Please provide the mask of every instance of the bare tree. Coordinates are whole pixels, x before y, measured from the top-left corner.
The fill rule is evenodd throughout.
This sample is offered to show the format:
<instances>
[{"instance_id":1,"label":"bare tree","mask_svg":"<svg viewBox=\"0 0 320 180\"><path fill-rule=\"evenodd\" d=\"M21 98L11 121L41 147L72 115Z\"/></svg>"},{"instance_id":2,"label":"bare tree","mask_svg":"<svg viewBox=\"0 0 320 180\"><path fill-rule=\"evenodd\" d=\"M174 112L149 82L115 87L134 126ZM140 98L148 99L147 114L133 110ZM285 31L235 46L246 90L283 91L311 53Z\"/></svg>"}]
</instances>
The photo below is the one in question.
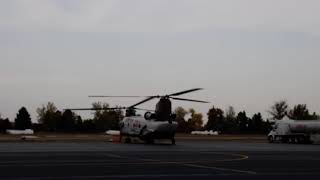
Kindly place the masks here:
<instances>
[{"instance_id":1,"label":"bare tree","mask_svg":"<svg viewBox=\"0 0 320 180\"><path fill-rule=\"evenodd\" d=\"M271 106L271 109L267 112L276 120L280 120L285 116L286 116L288 111L288 107L289 107L286 101L287 100L281 100L276 102L275 102L273 106Z\"/></svg>"},{"instance_id":2,"label":"bare tree","mask_svg":"<svg viewBox=\"0 0 320 180\"><path fill-rule=\"evenodd\" d=\"M191 108L189 111L191 115L191 117L188 121L189 125L192 129L193 130L200 130L202 128L203 122L203 115L201 113L197 113L194 109Z\"/></svg>"}]
</instances>

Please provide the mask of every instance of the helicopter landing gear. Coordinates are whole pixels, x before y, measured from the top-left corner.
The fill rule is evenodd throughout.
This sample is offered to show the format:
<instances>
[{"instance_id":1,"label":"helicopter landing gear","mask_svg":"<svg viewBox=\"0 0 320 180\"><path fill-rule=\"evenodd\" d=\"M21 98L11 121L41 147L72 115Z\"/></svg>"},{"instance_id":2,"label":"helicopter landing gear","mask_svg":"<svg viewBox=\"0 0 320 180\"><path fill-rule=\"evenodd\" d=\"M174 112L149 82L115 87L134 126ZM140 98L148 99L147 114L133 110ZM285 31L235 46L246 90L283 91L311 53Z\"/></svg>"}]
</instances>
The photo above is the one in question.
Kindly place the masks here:
<instances>
[{"instance_id":1,"label":"helicopter landing gear","mask_svg":"<svg viewBox=\"0 0 320 180\"><path fill-rule=\"evenodd\" d=\"M150 138L146 140L146 143L149 144L154 144L154 139L152 138Z\"/></svg>"},{"instance_id":2,"label":"helicopter landing gear","mask_svg":"<svg viewBox=\"0 0 320 180\"><path fill-rule=\"evenodd\" d=\"M171 141L172 145L176 145L175 138L172 138Z\"/></svg>"},{"instance_id":3,"label":"helicopter landing gear","mask_svg":"<svg viewBox=\"0 0 320 180\"><path fill-rule=\"evenodd\" d=\"M127 137L126 139L125 137L125 143L129 144L129 142L130 144L132 140L130 139L132 138Z\"/></svg>"}]
</instances>

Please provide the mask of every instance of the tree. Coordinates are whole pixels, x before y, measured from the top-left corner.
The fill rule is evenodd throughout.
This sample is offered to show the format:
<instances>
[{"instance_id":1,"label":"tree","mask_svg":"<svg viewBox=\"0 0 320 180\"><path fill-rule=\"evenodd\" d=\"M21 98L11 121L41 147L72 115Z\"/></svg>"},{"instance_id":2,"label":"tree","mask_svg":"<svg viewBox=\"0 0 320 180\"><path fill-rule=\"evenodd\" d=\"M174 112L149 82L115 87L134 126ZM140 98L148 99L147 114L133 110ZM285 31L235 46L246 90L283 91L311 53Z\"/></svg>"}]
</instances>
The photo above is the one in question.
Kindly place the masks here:
<instances>
[{"instance_id":1,"label":"tree","mask_svg":"<svg viewBox=\"0 0 320 180\"><path fill-rule=\"evenodd\" d=\"M178 124L177 131L178 132L187 132L191 129L188 126L188 124L186 120L185 121L185 117L188 113L189 112L185 110L185 109L181 107L177 107L174 111L174 112L176 115L176 120Z\"/></svg>"},{"instance_id":2,"label":"tree","mask_svg":"<svg viewBox=\"0 0 320 180\"><path fill-rule=\"evenodd\" d=\"M226 111L225 119L224 124L224 133L235 133L239 131L238 128L237 122L236 119L236 113L234 109L235 108L231 106L230 105Z\"/></svg>"},{"instance_id":3,"label":"tree","mask_svg":"<svg viewBox=\"0 0 320 180\"><path fill-rule=\"evenodd\" d=\"M46 130L52 131L56 131L57 129L59 119L57 117L57 109L53 102L48 102L48 103L46 106L44 105L36 110L38 115L38 121L43 125Z\"/></svg>"},{"instance_id":4,"label":"tree","mask_svg":"<svg viewBox=\"0 0 320 180\"><path fill-rule=\"evenodd\" d=\"M203 115L201 113L197 113L194 109L190 109L189 112L191 113L191 117L188 121L189 126L191 130L191 131L196 130L200 130L202 128L203 120Z\"/></svg>"},{"instance_id":5,"label":"tree","mask_svg":"<svg viewBox=\"0 0 320 180\"><path fill-rule=\"evenodd\" d=\"M94 132L96 131L96 127L94 121L95 120L89 119L88 120L84 120L81 126L81 131L90 132Z\"/></svg>"},{"instance_id":6,"label":"tree","mask_svg":"<svg viewBox=\"0 0 320 180\"><path fill-rule=\"evenodd\" d=\"M236 113L233 106L229 106L227 110L226 111L226 118L229 119L235 119L236 117Z\"/></svg>"},{"instance_id":7,"label":"tree","mask_svg":"<svg viewBox=\"0 0 320 180\"><path fill-rule=\"evenodd\" d=\"M12 124L10 122L8 118L4 119L1 117L1 113L0 115L0 133L5 133L7 129L8 129L12 128Z\"/></svg>"},{"instance_id":8,"label":"tree","mask_svg":"<svg viewBox=\"0 0 320 180\"><path fill-rule=\"evenodd\" d=\"M81 117L82 116L77 116L76 119L76 130L81 131L83 127L83 121Z\"/></svg>"},{"instance_id":9,"label":"tree","mask_svg":"<svg viewBox=\"0 0 320 180\"><path fill-rule=\"evenodd\" d=\"M56 123L56 127L53 129L56 129L58 131L62 131L66 128L63 127L65 126L64 123L62 116L62 115L61 111L57 110L54 114L52 112L52 120L53 118Z\"/></svg>"},{"instance_id":10,"label":"tree","mask_svg":"<svg viewBox=\"0 0 320 180\"><path fill-rule=\"evenodd\" d=\"M48 102L47 105L41 105L43 106L39 108L38 107L36 111L38 115L38 120L40 123L44 123L45 119L46 113L54 113L58 110L57 109L53 102Z\"/></svg>"},{"instance_id":11,"label":"tree","mask_svg":"<svg viewBox=\"0 0 320 180\"><path fill-rule=\"evenodd\" d=\"M271 123L267 118L267 121L263 122L263 128L261 129L263 129L262 133L267 134L265 133L269 133L272 128L273 123Z\"/></svg>"},{"instance_id":12,"label":"tree","mask_svg":"<svg viewBox=\"0 0 320 180\"><path fill-rule=\"evenodd\" d=\"M15 121L15 129L23 130L28 129L30 129L32 124L30 115L25 107L23 107L18 111Z\"/></svg>"},{"instance_id":13,"label":"tree","mask_svg":"<svg viewBox=\"0 0 320 180\"><path fill-rule=\"evenodd\" d=\"M316 115L316 112L312 112L314 113L311 115L311 120L319 120L320 118L320 117L317 113Z\"/></svg>"},{"instance_id":14,"label":"tree","mask_svg":"<svg viewBox=\"0 0 320 180\"><path fill-rule=\"evenodd\" d=\"M119 121L124 118L122 110L118 109L114 109L116 110L112 110L108 111L109 118L108 121L108 129L115 130L119 130Z\"/></svg>"},{"instance_id":15,"label":"tree","mask_svg":"<svg viewBox=\"0 0 320 180\"><path fill-rule=\"evenodd\" d=\"M122 110L111 110L107 108L109 108L109 104L107 103L96 102L92 104L92 105L94 109L99 109L94 112L94 119L93 119L97 130L99 131L103 131L112 129L115 130L119 129L119 120L123 118L123 114Z\"/></svg>"},{"instance_id":16,"label":"tree","mask_svg":"<svg viewBox=\"0 0 320 180\"><path fill-rule=\"evenodd\" d=\"M261 113L256 113L258 114L254 114L252 118L252 127L248 128L253 130L253 132L258 133L264 133L264 129L263 125L264 127L263 122L264 124Z\"/></svg>"},{"instance_id":17,"label":"tree","mask_svg":"<svg viewBox=\"0 0 320 180\"><path fill-rule=\"evenodd\" d=\"M244 110L243 112L239 112L237 116L237 120L239 128L239 131L243 133L244 133L248 132L248 119L250 119L246 116L246 112Z\"/></svg>"},{"instance_id":18,"label":"tree","mask_svg":"<svg viewBox=\"0 0 320 180\"><path fill-rule=\"evenodd\" d=\"M211 130L220 131L220 132L224 130L224 113L222 109L216 108L213 106L209 111L207 114L208 116L208 121L205 127L207 130Z\"/></svg>"},{"instance_id":19,"label":"tree","mask_svg":"<svg viewBox=\"0 0 320 180\"><path fill-rule=\"evenodd\" d=\"M280 100L282 101L275 102L273 106L271 106L271 110L267 112L272 115L273 119L277 120L281 120L283 117L287 115L288 107L288 105L286 101L284 100Z\"/></svg>"},{"instance_id":20,"label":"tree","mask_svg":"<svg viewBox=\"0 0 320 180\"><path fill-rule=\"evenodd\" d=\"M309 111L306 104L297 104L299 105L295 105L293 109L289 111L289 116L291 119L300 120L309 120L318 119L318 118L315 112L313 114L309 114Z\"/></svg>"},{"instance_id":21,"label":"tree","mask_svg":"<svg viewBox=\"0 0 320 180\"><path fill-rule=\"evenodd\" d=\"M77 118L75 114L76 113L74 113L70 110L65 110L63 114L62 115L62 130L66 132L67 131L74 131L76 128L76 122Z\"/></svg>"}]
</instances>

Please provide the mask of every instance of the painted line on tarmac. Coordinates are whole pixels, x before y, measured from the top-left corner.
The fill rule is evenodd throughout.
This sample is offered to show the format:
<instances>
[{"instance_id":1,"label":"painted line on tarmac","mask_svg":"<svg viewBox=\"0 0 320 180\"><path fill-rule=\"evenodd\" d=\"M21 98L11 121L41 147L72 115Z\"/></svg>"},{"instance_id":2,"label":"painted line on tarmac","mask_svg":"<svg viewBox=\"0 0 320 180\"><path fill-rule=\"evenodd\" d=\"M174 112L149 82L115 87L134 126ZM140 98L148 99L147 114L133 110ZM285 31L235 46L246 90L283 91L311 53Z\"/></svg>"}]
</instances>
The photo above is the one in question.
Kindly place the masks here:
<instances>
[{"instance_id":1,"label":"painted line on tarmac","mask_svg":"<svg viewBox=\"0 0 320 180\"><path fill-rule=\"evenodd\" d=\"M8 178L6 179L17 180L48 180L55 179L53 180L60 179L106 179L110 178L125 179L139 178L143 179L154 178L159 179L157 178L174 177L178 178L189 177L205 177L218 176L222 176L235 175L233 174L213 174L207 173L209 174L148 174L127 175L111 175L91 176L72 176L44 177L33 177L13 178Z\"/></svg>"},{"instance_id":2,"label":"painted line on tarmac","mask_svg":"<svg viewBox=\"0 0 320 180\"><path fill-rule=\"evenodd\" d=\"M127 156L123 156L109 153L107 154L102 154L108 157L126 159L137 160L155 162L173 163L187 163L185 164L202 163L219 162L223 162L240 161L249 159L249 156L241 154L228 153L212 152L201 152L199 153L212 154L228 156L233 156L237 158L230 158L214 160L205 160L187 161L165 161L153 159L143 158L138 158Z\"/></svg>"},{"instance_id":3,"label":"painted line on tarmac","mask_svg":"<svg viewBox=\"0 0 320 180\"><path fill-rule=\"evenodd\" d=\"M214 154L219 155L232 156L239 157L237 158L228 159L214 160L215 161L221 162L236 161L240 161L244 160L249 159L249 156L241 154L227 153L210 152L209 152L199 152L202 154Z\"/></svg>"},{"instance_id":4,"label":"painted line on tarmac","mask_svg":"<svg viewBox=\"0 0 320 180\"><path fill-rule=\"evenodd\" d=\"M107 153L109 154L103 154L104 156L112 158L122 159L126 159L134 161L141 161L139 162L114 162L99 160L80 161L75 160L65 161L53 161L55 162L50 161L50 162L45 160L35 161L34 160L30 161L26 160L27 161L18 160L8 161L4 161L0 162L0 167L10 167L15 166L26 167L53 166L99 166L97 165L104 166L109 166L132 165L145 165L170 164L185 165L189 166L190 164L194 166L200 163L222 162L235 161L239 161L244 160L249 158L248 156L240 154L233 154L221 153L209 152L207 153L214 154L224 155L235 156L239 158L225 159L218 160L194 161L167 161L152 159L142 158L138 158L113 154ZM202 166L204 165L200 165L198 166ZM211 166L207 166L205 167L209 167Z\"/></svg>"},{"instance_id":5,"label":"painted line on tarmac","mask_svg":"<svg viewBox=\"0 0 320 180\"><path fill-rule=\"evenodd\" d=\"M1 177L0 175L0 178L4 178L14 180L50 180L71 179L106 179L110 178L125 179L139 178L142 179L155 178L157 179L163 177L163 178L170 177L182 178L185 177L213 177L234 176L236 175L237 177L242 176L246 176L249 174L232 174L228 173L220 174L214 174L210 173L204 174L206 173L200 174L196 174L192 173L194 174L149 174L151 175L146 174L126 175L111 175L91 176L68 176L48 177L20 177ZM312 175L319 175L319 173L299 173L290 172L286 173L264 173L258 174L257 179L261 176L265 177L266 176L288 176L297 175L301 176Z\"/></svg>"},{"instance_id":6,"label":"painted line on tarmac","mask_svg":"<svg viewBox=\"0 0 320 180\"><path fill-rule=\"evenodd\" d=\"M114 157L116 156L120 158L126 158L131 160L135 160L148 161L153 162L157 164L163 164L161 163L168 164L172 164L181 165L189 167L194 167L203 169L207 169L223 171L227 171L237 173L241 173L254 175L258 173L253 171L248 171L235 169L223 168L210 166L200 165L190 162L184 162L172 161L174 162L168 161L169 162L154 159L138 158L134 158L125 156L121 156L112 154L109 154L106 156L110 155ZM244 160L249 158L248 156L240 154L235 154L219 153L215 153L217 154L224 155L240 156L242 157L233 160L237 161ZM226 159L224 161L233 161L230 159ZM194 161L193 162L199 163L202 161ZM207 162L211 162L209 161L204 161ZM212 152L210 153L214 153L216 152ZM143 162L141 163L145 163L147 162ZM220 160L222 161L224 160ZM202 162L204 162L203 160Z\"/></svg>"},{"instance_id":7,"label":"painted line on tarmac","mask_svg":"<svg viewBox=\"0 0 320 180\"><path fill-rule=\"evenodd\" d=\"M48 162L39 162L41 163L34 161L30 163L32 164L23 164L23 162L18 164L15 162L4 162L0 163L0 167L20 166L24 167L47 166L86 166L90 165L95 166L99 165L101 166L105 166L128 165L140 165L155 164L153 165L162 164L172 164L185 166L190 167L194 167L203 169L207 169L223 171L227 171L235 173L254 174L258 174L255 172L236 169L223 168L205 165L199 164L197 163L208 163L216 161L238 161L248 159L249 157L245 155L239 154L231 154L223 153L207 152L213 154L236 156L240 158L232 159L227 159L208 161L163 161L154 159L140 158L131 157L108 153L109 154L102 154L105 156L110 158L125 159L136 161L143 161L141 162L104 162L85 161L79 162L75 161L67 162L61 162L57 164L52 163Z\"/></svg>"},{"instance_id":8,"label":"painted line on tarmac","mask_svg":"<svg viewBox=\"0 0 320 180\"><path fill-rule=\"evenodd\" d=\"M177 164L173 162L172 163L164 162L141 162L125 163L127 162L119 163L100 162L67 162L55 163L53 164L49 162L45 163L33 163L35 162L27 164L16 163L0 164L0 167L47 167L66 166L103 166L108 167L113 166L132 165L148 165L167 164Z\"/></svg>"},{"instance_id":9,"label":"painted line on tarmac","mask_svg":"<svg viewBox=\"0 0 320 180\"><path fill-rule=\"evenodd\" d=\"M194 167L204 169L218 170L221 171L228 171L236 173L241 173L255 175L257 174L257 172L251 171L247 171L235 169L223 168L218 167L208 166L193 164L182 164L182 165L190 167Z\"/></svg>"}]
</instances>

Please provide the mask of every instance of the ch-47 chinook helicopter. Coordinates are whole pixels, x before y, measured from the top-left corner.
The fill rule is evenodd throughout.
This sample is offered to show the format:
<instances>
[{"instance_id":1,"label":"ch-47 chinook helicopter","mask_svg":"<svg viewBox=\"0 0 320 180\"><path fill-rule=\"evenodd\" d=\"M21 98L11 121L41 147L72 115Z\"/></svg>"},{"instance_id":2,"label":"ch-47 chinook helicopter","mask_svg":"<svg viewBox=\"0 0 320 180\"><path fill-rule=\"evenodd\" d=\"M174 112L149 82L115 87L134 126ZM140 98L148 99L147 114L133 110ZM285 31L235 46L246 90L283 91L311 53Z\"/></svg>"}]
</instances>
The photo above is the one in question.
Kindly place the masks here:
<instances>
[{"instance_id":1,"label":"ch-47 chinook helicopter","mask_svg":"<svg viewBox=\"0 0 320 180\"><path fill-rule=\"evenodd\" d=\"M148 143L154 143L154 139L170 139L173 145L175 142L175 137L176 129L178 125L176 121L176 115L172 113L172 105L170 99L175 100L195 102L204 103L209 103L209 102L197 100L181 98L177 98L177 96L195 91L202 90L202 88L197 88L188 90L175 93L168 95L144 96L88 96L97 98L107 97L119 97L123 98L138 97L146 97L141 101L128 107L101 108L92 108L72 109L69 110L105 110L126 109L126 117L119 122L120 130L120 141L123 136L126 136L125 140L126 144L131 142L131 137L138 137L142 140ZM145 110L143 109L137 108L137 106L157 98L160 100L156 105L156 110L151 112L148 109L144 116L145 117L137 116L136 117L135 110Z\"/></svg>"}]
</instances>

